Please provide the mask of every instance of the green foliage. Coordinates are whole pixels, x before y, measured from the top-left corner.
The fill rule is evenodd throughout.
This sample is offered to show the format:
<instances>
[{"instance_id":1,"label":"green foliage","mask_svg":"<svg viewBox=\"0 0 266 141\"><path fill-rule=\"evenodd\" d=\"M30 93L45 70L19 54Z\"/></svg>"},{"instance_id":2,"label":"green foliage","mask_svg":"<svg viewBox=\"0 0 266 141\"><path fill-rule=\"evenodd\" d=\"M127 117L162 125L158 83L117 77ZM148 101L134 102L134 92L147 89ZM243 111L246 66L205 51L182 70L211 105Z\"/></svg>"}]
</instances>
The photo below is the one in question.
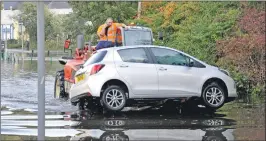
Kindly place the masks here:
<instances>
[{"instance_id":1,"label":"green foliage","mask_svg":"<svg viewBox=\"0 0 266 141\"><path fill-rule=\"evenodd\" d=\"M9 39L7 42L7 44L18 44L18 40L14 39Z\"/></svg>"},{"instance_id":2,"label":"green foliage","mask_svg":"<svg viewBox=\"0 0 266 141\"><path fill-rule=\"evenodd\" d=\"M173 2L167 3L161 3L160 8L161 12L154 12L155 10L148 8L148 13L146 10L147 15L144 15L141 22L152 27L155 36L159 31L163 31L165 36L165 41L164 39L165 46L169 46L183 51L188 53L211 64L214 64L216 60L215 51L216 41L220 39L225 37L230 31L234 25L240 13L240 11L236 8L239 4L236 2ZM152 22L148 21L153 18Z\"/></svg>"},{"instance_id":3,"label":"green foliage","mask_svg":"<svg viewBox=\"0 0 266 141\"><path fill-rule=\"evenodd\" d=\"M8 49L21 49L21 44L7 44Z\"/></svg>"},{"instance_id":4,"label":"green foliage","mask_svg":"<svg viewBox=\"0 0 266 141\"><path fill-rule=\"evenodd\" d=\"M26 31L29 35L30 36L30 40L37 41L37 9L36 4L29 2L25 2L20 9L21 13L19 14L14 17L15 19L22 22L26 29ZM52 34L55 27L52 27L51 22L53 20L52 17L53 17L51 13L49 11L47 7L45 6L44 12L45 16L45 32L46 38L50 36L51 32Z\"/></svg>"},{"instance_id":5,"label":"green foliage","mask_svg":"<svg viewBox=\"0 0 266 141\"><path fill-rule=\"evenodd\" d=\"M108 17L112 17L116 22L124 22L128 19L134 18L132 17L136 15L137 6L137 2L118 2L114 1L106 2L100 1L102 2L87 2L83 1L75 2L77 1L73 2L70 2L74 12L73 19L68 23L80 23L76 25L78 25L83 28L86 34L90 35L96 33L97 30L100 25L104 24L106 20ZM91 21L93 25L92 27L84 27L83 23L87 21Z\"/></svg>"},{"instance_id":6,"label":"green foliage","mask_svg":"<svg viewBox=\"0 0 266 141\"><path fill-rule=\"evenodd\" d=\"M22 22L25 27L25 32L29 34L30 42L30 49L36 49L37 47L37 8L35 3L29 2L25 2L20 8L21 13L18 13L20 14L14 16L13 18L20 22ZM52 40L56 43L57 39L62 42L63 39L64 41L64 36L66 36L68 32L66 31L65 22L69 19L67 15L55 15L51 13L47 7L46 5L44 10L45 22L45 40L49 42ZM47 48L52 49L57 49L52 47L57 47L54 45L50 45L50 43L48 43L49 47Z\"/></svg>"}]
</instances>

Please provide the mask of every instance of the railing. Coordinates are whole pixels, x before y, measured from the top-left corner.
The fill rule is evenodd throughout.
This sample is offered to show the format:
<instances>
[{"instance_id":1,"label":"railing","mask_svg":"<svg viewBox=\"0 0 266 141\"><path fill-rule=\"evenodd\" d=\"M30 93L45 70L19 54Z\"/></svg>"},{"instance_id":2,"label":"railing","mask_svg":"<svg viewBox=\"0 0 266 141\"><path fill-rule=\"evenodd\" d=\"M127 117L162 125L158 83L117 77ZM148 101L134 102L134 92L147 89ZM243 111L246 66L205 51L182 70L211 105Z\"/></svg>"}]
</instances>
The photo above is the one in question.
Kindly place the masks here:
<instances>
[{"instance_id":1,"label":"railing","mask_svg":"<svg viewBox=\"0 0 266 141\"><path fill-rule=\"evenodd\" d=\"M28 51L24 50L22 53L22 50L8 50L6 51L0 52L0 56L1 60L10 61L15 63L20 61L23 60L30 60L32 64L33 59L34 60L37 60L37 56L38 56L37 50L32 50ZM57 60L56 61L63 56L72 56L71 54L63 51L51 51L47 50L49 51L45 51L45 60L48 61L53 62L53 60Z\"/></svg>"}]
</instances>

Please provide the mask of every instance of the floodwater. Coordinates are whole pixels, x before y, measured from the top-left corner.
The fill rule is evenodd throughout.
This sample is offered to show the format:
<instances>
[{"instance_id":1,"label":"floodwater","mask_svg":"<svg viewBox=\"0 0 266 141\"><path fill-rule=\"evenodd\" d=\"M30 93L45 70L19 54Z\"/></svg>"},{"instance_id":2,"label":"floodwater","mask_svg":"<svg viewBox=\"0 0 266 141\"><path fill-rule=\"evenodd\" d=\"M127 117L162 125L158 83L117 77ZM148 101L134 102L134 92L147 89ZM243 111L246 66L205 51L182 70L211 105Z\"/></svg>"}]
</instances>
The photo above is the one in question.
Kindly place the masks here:
<instances>
[{"instance_id":1,"label":"floodwater","mask_svg":"<svg viewBox=\"0 0 266 141\"><path fill-rule=\"evenodd\" d=\"M182 111L181 113L173 107L171 105L162 109L152 109L141 111L130 111L113 114L106 114L94 113L91 111L79 111L67 101L62 101L53 98L54 93L54 78L55 72L63 67L57 61L46 61L46 68L45 91L46 127L45 134L47 140L117 140L121 141L136 140L192 140L215 141L250 140L265 140L265 110L264 105L247 105L240 103L232 103L228 104L222 109L214 113L211 113L203 107L189 111ZM1 140L37 140L37 128L38 124L37 111L38 107L37 100L37 61L29 61L14 63L10 63L2 61L1 64L1 103L3 108L1 112Z\"/></svg>"},{"instance_id":2,"label":"floodwater","mask_svg":"<svg viewBox=\"0 0 266 141\"><path fill-rule=\"evenodd\" d=\"M7 62L2 61L1 72L1 81L2 79L1 88L1 100L2 106L18 109L25 109L28 111L36 111L38 108L37 102L38 100L38 93L37 95L38 89L37 84L38 80L37 67L37 61L11 62ZM63 66L58 63L60 62L54 61L47 61L46 64L45 88L45 105L47 111L58 111L73 110L77 110L73 107L67 102L54 99L54 84L55 80L54 77L57 70L63 69Z\"/></svg>"}]
</instances>

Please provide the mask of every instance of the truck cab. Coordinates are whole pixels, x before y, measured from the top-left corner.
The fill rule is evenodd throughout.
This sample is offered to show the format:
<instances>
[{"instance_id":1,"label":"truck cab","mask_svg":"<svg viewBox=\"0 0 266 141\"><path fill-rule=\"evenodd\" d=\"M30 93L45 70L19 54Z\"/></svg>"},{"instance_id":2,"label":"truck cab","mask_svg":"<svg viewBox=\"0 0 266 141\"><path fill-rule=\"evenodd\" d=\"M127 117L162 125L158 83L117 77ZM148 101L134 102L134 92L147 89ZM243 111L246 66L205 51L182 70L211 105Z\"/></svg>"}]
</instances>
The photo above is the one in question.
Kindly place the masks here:
<instances>
[{"instance_id":1,"label":"truck cab","mask_svg":"<svg viewBox=\"0 0 266 141\"><path fill-rule=\"evenodd\" d=\"M153 34L151 29L147 27L135 26L129 26L126 28L121 28L123 27L118 28L118 32L121 32L122 36L122 46L126 46L143 45L152 45L153 43Z\"/></svg>"}]
</instances>

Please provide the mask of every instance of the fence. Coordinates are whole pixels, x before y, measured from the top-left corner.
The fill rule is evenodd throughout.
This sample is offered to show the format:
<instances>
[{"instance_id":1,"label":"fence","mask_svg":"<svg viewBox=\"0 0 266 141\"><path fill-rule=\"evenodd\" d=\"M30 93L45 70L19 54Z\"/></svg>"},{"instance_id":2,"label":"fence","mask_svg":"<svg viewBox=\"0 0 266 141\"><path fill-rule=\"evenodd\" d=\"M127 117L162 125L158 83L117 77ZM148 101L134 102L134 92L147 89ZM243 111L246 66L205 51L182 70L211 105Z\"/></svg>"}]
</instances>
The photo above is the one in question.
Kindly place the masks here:
<instances>
[{"instance_id":1,"label":"fence","mask_svg":"<svg viewBox=\"0 0 266 141\"><path fill-rule=\"evenodd\" d=\"M0 56L1 58L1 60L10 61L15 63L20 61L21 60L30 60L32 64L33 59L34 60L38 60L37 59L38 54L36 50L27 51L15 50L8 50L5 52L1 52ZM73 56L70 53L61 51L45 51L45 60L48 61L53 62L53 60L57 60L56 61L63 56Z\"/></svg>"}]
</instances>

